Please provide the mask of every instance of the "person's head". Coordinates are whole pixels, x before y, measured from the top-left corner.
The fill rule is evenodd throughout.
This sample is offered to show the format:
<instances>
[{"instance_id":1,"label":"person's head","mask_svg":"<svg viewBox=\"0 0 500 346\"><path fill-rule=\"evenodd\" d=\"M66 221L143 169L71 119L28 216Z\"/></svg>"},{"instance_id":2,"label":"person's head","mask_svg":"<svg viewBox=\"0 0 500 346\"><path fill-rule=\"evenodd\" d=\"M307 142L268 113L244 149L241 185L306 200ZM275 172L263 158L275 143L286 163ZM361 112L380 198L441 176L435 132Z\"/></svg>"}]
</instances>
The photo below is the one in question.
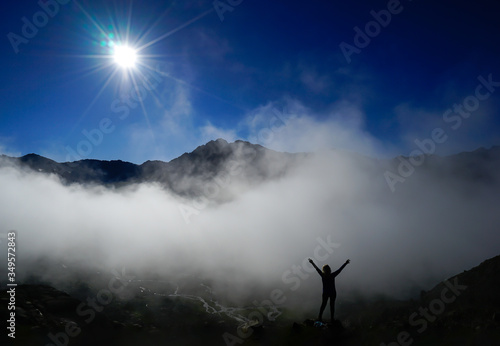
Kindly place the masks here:
<instances>
[{"instance_id":1,"label":"person's head","mask_svg":"<svg viewBox=\"0 0 500 346\"><path fill-rule=\"evenodd\" d=\"M322 268L323 273L328 274L332 273L331 272L331 269L329 265L324 265Z\"/></svg>"}]
</instances>

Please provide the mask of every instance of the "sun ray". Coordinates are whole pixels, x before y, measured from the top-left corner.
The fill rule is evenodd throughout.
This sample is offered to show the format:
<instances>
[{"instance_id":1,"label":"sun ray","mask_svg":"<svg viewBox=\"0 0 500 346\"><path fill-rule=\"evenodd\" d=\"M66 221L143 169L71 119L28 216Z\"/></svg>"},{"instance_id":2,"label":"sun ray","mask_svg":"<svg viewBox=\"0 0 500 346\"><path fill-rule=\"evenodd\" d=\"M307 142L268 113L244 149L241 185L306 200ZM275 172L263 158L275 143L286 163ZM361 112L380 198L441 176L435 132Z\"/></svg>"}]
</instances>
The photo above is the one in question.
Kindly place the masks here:
<instances>
[{"instance_id":1,"label":"sun ray","mask_svg":"<svg viewBox=\"0 0 500 346\"><path fill-rule=\"evenodd\" d=\"M249 111L229 101L218 96L203 89L185 81L168 74L162 73L160 74L178 83L183 84L190 88L206 95L212 98L227 104L237 109L244 111Z\"/></svg>"},{"instance_id":2,"label":"sun ray","mask_svg":"<svg viewBox=\"0 0 500 346\"><path fill-rule=\"evenodd\" d=\"M130 40L131 22L132 16L132 6L133 2L130 2L129 5L127 20L126 28L125 33L126 31L126 39L125 37L126 42L129 42Z\"/></svg>"},{"instance_id":3,"label":"sun ray","mask_svg":"<svg viewBox=\"0 0 500 346\"><path fill-rule=\"evenodd\" d=\"M86 109L82 114L73 127L68 135L69 136L75 131L77 126L81 123L86 116L87 114L93 106L97 101L100 96L106 88L109 83L113 80L113 76L118 72L118 69L115 69L110 75L100 89L94 98Z\"/></svg>"},{"instance_id":4,"label":"sun ray","mask_svg":"<svg viewBox=\"0 0 500 346\"><path fill-rule=\"evenodd\" d=\"M132 28L133 10L133 3L129 2L125 13L118 14L119 8L112 8L104 22L93 15L91 11L84 9L82 5L77 2L76 3L89 24L86 28L91 38L90 42L93 47L89 54L72 54L73 57L87 59L94 62L85 71L81 71L83 77L93 75L112 68L111 72L106 75L104 82L86 109L79 118L70 133L71 134L83 121L105 91L111 85L112 81L116 81L119 93L124 90L141 92L142 85L147 86L148 92L159 105L162 101L161 94L156 88L157 84L150 78L161 79L157 76L166 77L174 82L179 83L208 96L241 109L230 102L168 73L159 71L158 62L169 56L165 54L155 54L150 47L174 34L214 12L213 7L205 11L163 34L149 39L156 26L160 23L162 18L170 12L167 10L155 20L153 25L149 24L138 30ZM152 139L156 144L155 133L152 125L149 106L144 102L144 98L140 97L138 101L144 120ZM121 14L123 21L118 19Z\"/></svg>"},{"instance_id":5,"label":"sun ray","mask_svg":"<svg viewBox=\"0 0 500 346\"><path fill-rule=\"evenodd\" d=\"M152 136L153 142L154 144L156 140L154 134L149 118L148 114L145 108L144 103L142 99L139 99L139 104L140 102L141 106L146 123L151 134ZM134 87L135 87L137 91L139 88L135 79L135 76L132 75L131 77L133 82Z\"/></svg>"},{"instance_id":6,"label":"sun ray","mask_svg":"<svg viewBox=\"0 0 500 346\"><path fill-rule=\"evenodd\" d=\"M106 35L106 31L100 27L99 23L97 23L83 7L75 0L74 2L77 6L91 22L99 31L102 34Z\"/></svg>"},{"instance_id":7,"label":"sun ray","mask_svg":"<svg viewBox=\"0 0 500 346\"><path fill-rule=\"evenodd\" d=\"M176 32L199 20L214 11L213 7L212 9L208 10L201 14L170 31L147 43L142 46L138 47L137 50L140 51L166 38Z\"/></svg>"},{"instance_id":8,"label":"sun ray","mask_svg":"<svg viewBox=\"0 0 500 346\"><path fill-rule=\"evenodd\" d=\"M162 15L158 17L154 23L150 25L147 25L148 29L141 34L139 39L137 40L137 44L140 48L141 46L141 42L145 37L149 36L152 31L161 23L163 22L165 17L169 12L169 10L165 10Z\"/></svg>"},{"instance_id":9,"label":"sun ray","mask_svg":"<svg viewBox=\"0 0 500 346\"><path fill-rule=\"evenodd\" d=\"M81 79L83 79L93 75L101 72L101 71L109 69L109 66L105 65L97 64L86 69L78 71L75 71L74 74L76 76L74 80L72 80L73 83Z\"/></svg>"}]
</instances>

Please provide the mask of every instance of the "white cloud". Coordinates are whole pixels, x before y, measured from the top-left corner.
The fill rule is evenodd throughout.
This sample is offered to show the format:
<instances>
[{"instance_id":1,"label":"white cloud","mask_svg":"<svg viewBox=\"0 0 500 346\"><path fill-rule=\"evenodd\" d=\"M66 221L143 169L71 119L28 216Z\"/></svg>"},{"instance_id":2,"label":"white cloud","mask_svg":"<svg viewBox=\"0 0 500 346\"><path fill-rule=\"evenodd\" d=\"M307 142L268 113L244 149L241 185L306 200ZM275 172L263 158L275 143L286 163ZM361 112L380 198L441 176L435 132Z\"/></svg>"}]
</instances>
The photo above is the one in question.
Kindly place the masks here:
<instances>
[{"instance_id":1,"label":"white cloud","mask_svg":"<svg viewBox=\"0 0 500 346\"><path fill-rule=\"evenodd\" d=\"M336 104L322 114L313 111L297 100L288 99L284 102L271 102L254 110L247 115L244 125L249 129L248 140L278 151L295 152L313 152L331 149L342 149L370 155L375 155L384 151L382 143L364 130L364 114L354 105L342 102Z\"/></svg>"},{"instance_id":2,"label":"white cloud","mask_svg":"<svg viewBox=\"0 0 500 346\"><path fill-rule=\"evenodd\" d=\"M165 89L161 95L162 103L160 108L163 112L163 117L160 123L161 123L162 131L167 135L176 135L180 132L184 134L186 126L190 124L192 118L193 112L189 89L185 85L176 84L174 87Z\"/></svg>"},{"instance_id":3,"label":"white cloud","mask_svg":"<svg viewBox=\"0 0 500 346\"><path fill-rule=\"evenodd\" d=\"M158 186L145 184L124 189L108 190L96 187L64 186L53 176L22 173L10 168L0 169L0 231L17 230L24 260L46 255L66 264L117 266L155 271L167 277L177 272L188 274L198 273L200 278L209 277L214 286L219 282L243 288L233 293L244 297L256 286L284 286L288 297L318 295L320 288L319 278L315 276L302 280L300 290L292 291L281 281L283 273L294 265L300 265L305 258L313 256L318 237L329 237L341 246L322 261L336 267L349 257L353 262L338 281L339 290L348 294L348 288L368 294L383 293L400 295L416 285L428 289L430 285L498 253L499 233L494 229L500 221L496 208L499 186L490 186L488 190L477 188L475 181L458 186L452 182L423 175L413 177L401 193L391 194L380 174L371 167L341 153L329 152L309 158L279 179L258 185L250 185L233 199L220 204L215 203L201 209L188 225L179 210L181 203L196 203L176 198ZM31 269L23 266L20 276Z\"/></svg>"}]
</instances>

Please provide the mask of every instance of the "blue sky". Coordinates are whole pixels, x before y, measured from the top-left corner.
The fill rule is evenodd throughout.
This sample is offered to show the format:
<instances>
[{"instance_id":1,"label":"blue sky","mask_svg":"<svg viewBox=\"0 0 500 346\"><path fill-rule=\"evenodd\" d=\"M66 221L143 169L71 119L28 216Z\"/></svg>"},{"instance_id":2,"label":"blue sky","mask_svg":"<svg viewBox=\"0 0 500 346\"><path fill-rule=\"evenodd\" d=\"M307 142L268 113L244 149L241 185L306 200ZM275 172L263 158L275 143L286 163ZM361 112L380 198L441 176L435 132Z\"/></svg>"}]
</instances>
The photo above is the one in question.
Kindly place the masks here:
<instances>
[{"instance_id":1,"label":"blue sky","mask_svg":"<svg viewBox=\"0 0 500 346\"><path fill-rule=\"evenodd\" d=\"M221 137L231 141L242 139L281 151L308 151L340 148L376 156L407 155L419 148L414 142L432 138L434 129L442 129L447 139L435 144L436 154L446 154L500 144L499 128L500 83L500 25L497 19L498 7L494 2L483 0L474 2L398 0L384 1L277 1L223 0L214 8L214 1L96 1L43 0L5 3L1 14L2 52L0 59L1 92L0 105L0 153L17 156L33 152L60 161L90 158L110 160L117 159L139 163L153 159L170 160L210 140ZM112 62L112 45L126 42L137 49L139 57L136 68L122 69ZM344 52L348 46L352 54Z\"/></svg>"}]
</instances>

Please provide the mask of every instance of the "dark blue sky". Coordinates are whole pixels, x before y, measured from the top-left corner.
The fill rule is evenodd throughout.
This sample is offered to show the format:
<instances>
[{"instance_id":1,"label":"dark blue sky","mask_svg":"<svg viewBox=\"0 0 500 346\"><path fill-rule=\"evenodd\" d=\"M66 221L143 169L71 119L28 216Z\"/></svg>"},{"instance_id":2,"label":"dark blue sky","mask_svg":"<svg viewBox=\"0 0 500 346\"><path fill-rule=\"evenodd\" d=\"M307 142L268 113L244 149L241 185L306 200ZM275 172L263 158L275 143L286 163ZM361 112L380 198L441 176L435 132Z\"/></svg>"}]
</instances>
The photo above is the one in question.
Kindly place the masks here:
<instances>
[{"instance_id":1,"label":"dark blue sky","mask_svg":"<svg viewBox=\"0 0 500 346\"><path fill-rule=\"evenodd\" d=\"M500 49L498 5L491 1L358 1L220 1L233 9L221 13L213 8L213 1L90 1L42 0L41 5L34 1L7 2L3 7L0 29L3 34L0 67L1 85L0 152L10 155L22 155L33 152L61 161L85 158L118 159L140 163L150 159L169 160L210 140L218 138L249 140L277 150L300 151L340 148L376 155L407 155L418 147L415 142L431 137L433 129L440 128L446 133L446 141L436 144L436 153L443 154L500 144L499 122L500 91L495 83L500 80ZM112 45L126 42L138 49L139 60L135 69L123 70L111 59ZM340 45L356 50L346 59ZM376 22L373 13L377 13L384 23Z\"/></svg>"}]
</instances>

